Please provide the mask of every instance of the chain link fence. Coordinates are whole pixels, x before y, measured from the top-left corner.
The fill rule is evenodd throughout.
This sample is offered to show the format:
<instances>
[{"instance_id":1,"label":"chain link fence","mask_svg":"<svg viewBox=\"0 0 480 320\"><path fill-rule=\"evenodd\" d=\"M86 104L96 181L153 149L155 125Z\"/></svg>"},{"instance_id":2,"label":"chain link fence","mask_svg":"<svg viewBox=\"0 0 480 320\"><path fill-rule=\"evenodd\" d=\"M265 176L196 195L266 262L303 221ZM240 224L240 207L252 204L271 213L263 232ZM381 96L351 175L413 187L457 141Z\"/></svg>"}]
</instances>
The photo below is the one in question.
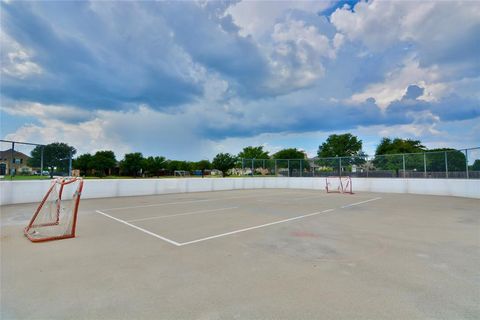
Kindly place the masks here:
<instances>
[{"instance_id":1,"label":"chain link fence","mask_svg":"<svg viewBox=\"0 0 480 320\"><path fill-rule=\"evenodd\" d=\"M419 153L345 157L316 158L306 159L240 159L241 165L240 175L253 176L312 177L343 176L359 177L405 178L441 178L464 179L480 179L480 147L468 149L437 151Z\"/></svg>"},{"instance_id":2,"label":"chain link fence","mask_svg":"<svg viewBox=\"0 0 480 320\"><path fill-rule=\"evenodd\" d=\"M72 155L60 158L45 151L45 145L27 142L23 142L7 140L0 140L0 179L14 179L18 180L25 179L47 179L51 176L71 176L72 172Z\"/></svg>"}]
</instances>

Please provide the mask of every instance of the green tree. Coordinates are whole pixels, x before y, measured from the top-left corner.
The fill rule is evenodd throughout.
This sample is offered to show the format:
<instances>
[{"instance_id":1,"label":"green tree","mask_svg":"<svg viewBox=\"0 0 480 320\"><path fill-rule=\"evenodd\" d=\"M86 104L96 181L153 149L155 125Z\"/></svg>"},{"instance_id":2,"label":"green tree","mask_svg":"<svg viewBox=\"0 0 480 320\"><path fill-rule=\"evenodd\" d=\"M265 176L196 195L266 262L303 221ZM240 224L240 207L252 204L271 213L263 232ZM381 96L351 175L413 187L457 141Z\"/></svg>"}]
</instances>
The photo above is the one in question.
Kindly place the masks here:
<instances>
[{"instance_id":1,"label":"green tree","mask_svg":"<svg viewBox=\"0 0 480 320\"><path fill-rule=\"evenodd\" d=\"M187 161L172 160L168 161L167 168L173 175L174 171L190 171L192 170L191 165L191 163Z\"/></svg>"},{"instance_id":2,"label":"green tree","mask_svg":"<svg viewBox=\"0 0 480 320\"><path fill-rule=\"evenodd\" d=\"M281 150L274 154L272 156L273 159L304 159L306 158L306 154L302 151L297 149L298 148L289 148Z\"/></svg>"},{"instance_id":3,"label":"green tree","mask_svg":"<svg viewBox=\"0 0 480 320\"><path fill-rule=\"evenodd\" d=\"M116 166L117 162L113 151L106 150L104 151L98 151L92 156L90 164L91 164L91 169L95 169L95 174L102 177L106 175L110 174L111 170Z\"/></svg>"},{"instance_id":4,"label":"green tree","mask_svg":"<svg viewBox=\"0 0 480 320\"><path fill-rule=\"evenodd\" d=\"M166 158L161 156L157 156L155 157L151 156L149 157L144 159L143 163L143 167L145 171L148 176L159 176L161 171L165 169L166 169L167 163Z\"/></svg>"},{"instance_id":5,"label":"green tree","mask_svg":"<svg viewBox=\"0 0 480 320\"><path fill-rule=\"evenodd\" d=\"M123 174L126 175L130 175L136 177L140 175L141 173L144 158L143 157L142 153L128 153L130 154L125 154L125 155L124 159L120 162L120 168Z\"/></svg>"},{"instance_id":6,"label":"green tree","mask_svg":"<svg viewBox=\"0 0 480 320\"><path fill-rule=\"evenodd\" d=\"M79 169L82 176L83 175L88 175L88 173L91 168L92 155L88 153L84 154L83 154L76 158L73 162L73 168L75 169Z\"/></svg>"},{"instance_id":7,"label":"green tree","mask_svg":"<svg viewBox=\"0 0 480 320\"><path fill-rule=\"evenodd\" d=\"M43 146L43 162L44 166L48 168L50 173L50 177L53 177L54 171L55 170L58 172L68 172L69 162L70 157L74 158L73 157L76 153L76 149L68 144L59 142L56 142ZM29 161L29 165L33 167L40 167L41 163L42 146L36 146L31 152L31 157Z\"/></svg>"},{"instance_id":8,"label":"green tree","mask_svg":"<svg viewBox=\"0 0 480 320\"><path fill-rule=\"evenodd\" d=\"M381 143L377 146L373 163L377 169L390 170L394 170L398 173L399 170L403 169L403 156L400 154L413 153L419 153L424 152L426 149L419 140L403 139L397 138L393 139L387 138L382 138ZM420 154L405 156L405 161L406 169L414 169L423 168L423 156Z\"/></svg>"},{"instance_id":9,"label":"green tree","mask_svg":"<svg viewBox=\"0 0 480 320\"><path fill-rule=\"evenodd\" d=\"M249 147L245 147L238 155L238 158L245 159L269 159L269 157L268 152L263 150L263 146L254 147L252 146L247 146Z\"/></svg>"},{"instance_id":10,"label":"green tree","mask_svg":"<svg viewBox=\"0 0 480 320\"><path fill-rule=\"evenodd\" d=\"M279 151L271 156L278 161L276 161L277 167L277 172L284 175L286 174L281 172L287 171L288 176L301 175L303 171L309 169L309 165L307 161L305 161L306 155L304 151L299 150L296 148L288 148Z\"/></svg>"},{"instance_id":11,"label":"green tree","mask_svg":"<svg viewBox=\"0 0 480 320\"><path fill-rule=\"evenodd\" d=\"M234 168L237 161L236 157L228 153L218 153L214 158L212 162L212 167L221 171L224 177L227 173L230 169Z\"/></svg>"},{"instance_id":12,"label":"green tree","mask_svg":"<svg viewBox=\"0 0 480 320\"><path fill-rule=\"evenodd\" d=\"M398 138L392 139L384 137L379 144L376 149L375 155L394 154L413 153L422 152L426 150L425 146L423 146L419 140L403 139Z\"/></svg>"},{"instance_id":13,"label":"green tree","mask_svg":"<svg viewBox=\"0 0 480 320\"><path fill-rule=\"evenodd\" d=\"M192 164L192 169L195 170L202 170L202 171L206 170L211 169L212 165L210 161L208 160L200 160L200 161L193 163Z\"/></svg>"},{"instance_id":14,"label":"green tree","mask_svg":"<svg viewBox=\"0 0 480 320\"><path fill-rule=\"evenodd\" d=\"M354 156L358 155L362 148L362 141L355 136L349 133L337 135L335 134L329 136L326 141L319 146L317 154L318 154L318 157L347 157Z\"/></svg>"},{"instance_id":15,"label":"green tree","mask_svg":"<svg viewBox=\"0 0 480 320\"><path fill-rule=\"evenodd\" d=\"M317 154L319 158L329 158L327 159L320 159L316 162L323 167L330 167L336 170L342 165L342 167L352 165L352 164L359 165L366 163L366 155L361 151L362 147L362 141L350 133L337 135L335 134L329 136L326 141L319 146ZM342 157L341 161L337 157Z\"/></svg>"},{"instance_id":16,"label":"green tree","mask_svg":"<svg viewBox=\"0 0 480 320\"><path fill-rule=\"evenodd\" d=\"M428 171L433 171L442 172L446 170L445 163L445 152L447 152L447 162L449 171L466 171L466 158L464 153L450 148L438 148L436 149L430 149L426 154L427 165Z\"/></svg>"},{"instance_id":17,"label":"green tree","mask_svg":"<svg viewBox=\"0 0 480 320\"><path fill-rule=\"evenodd\" d=\"M480 171L480 159L476 159L471 167L470 167L472 171Z\"/></svg>"}]
</instances>

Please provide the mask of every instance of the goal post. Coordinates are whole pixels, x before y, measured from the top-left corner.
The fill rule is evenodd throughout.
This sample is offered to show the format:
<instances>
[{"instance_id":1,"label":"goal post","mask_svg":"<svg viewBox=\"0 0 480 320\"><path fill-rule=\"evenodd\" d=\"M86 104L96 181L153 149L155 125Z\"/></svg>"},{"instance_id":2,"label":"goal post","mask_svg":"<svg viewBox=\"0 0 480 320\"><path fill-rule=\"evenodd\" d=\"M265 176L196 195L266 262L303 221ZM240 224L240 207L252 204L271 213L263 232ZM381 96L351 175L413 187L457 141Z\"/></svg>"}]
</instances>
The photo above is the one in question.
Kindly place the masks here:
<instances>
[{"instance_id":1,"label":"goal post","mask_svg":"<svg viewBox=\"0 0 480 320\"><path fill-rule=\"evenodd\" d=\"M49 188L24 231L25 236L33 242L38 242L71 238L75 237L77 216L81 193L83 188L83 180L80 178L57 178L52 181Z\"/></svg>"},{"instance_id":2,"label":"goal post","mask_svg":"<svg viewBox=\"0 0 480 320\"><path fill-rule=\"evenodd\" d=\"M347 176L329 176L331 177L326 177L326 189L327 193L344 193L353 194L351 177Z\"/></svg>"}]
</instances>

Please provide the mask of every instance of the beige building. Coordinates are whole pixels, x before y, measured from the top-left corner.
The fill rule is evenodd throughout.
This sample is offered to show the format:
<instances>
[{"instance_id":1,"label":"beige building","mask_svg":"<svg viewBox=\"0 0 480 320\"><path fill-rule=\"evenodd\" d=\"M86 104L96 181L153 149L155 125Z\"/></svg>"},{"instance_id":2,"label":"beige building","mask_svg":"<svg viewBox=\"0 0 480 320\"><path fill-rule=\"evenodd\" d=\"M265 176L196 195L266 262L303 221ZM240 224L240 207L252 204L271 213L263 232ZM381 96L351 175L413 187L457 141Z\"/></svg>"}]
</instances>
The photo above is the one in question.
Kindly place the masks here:
<instances>
[{"instance_id":1,"label":"beige building","mask_svg":"<svg viewBox=\"0 0 480 320\"><path fill-rule=\"evenodd\" d=\"M11 174L12 169L14 169L15 174L21 174L23 173L28 174L32 173L32 168L28 165L28 161L30 157L22 153L14 150L12 155L12 148L4 151L0 151L0 175L7 175Z\"/></svg>"}]
</instances>

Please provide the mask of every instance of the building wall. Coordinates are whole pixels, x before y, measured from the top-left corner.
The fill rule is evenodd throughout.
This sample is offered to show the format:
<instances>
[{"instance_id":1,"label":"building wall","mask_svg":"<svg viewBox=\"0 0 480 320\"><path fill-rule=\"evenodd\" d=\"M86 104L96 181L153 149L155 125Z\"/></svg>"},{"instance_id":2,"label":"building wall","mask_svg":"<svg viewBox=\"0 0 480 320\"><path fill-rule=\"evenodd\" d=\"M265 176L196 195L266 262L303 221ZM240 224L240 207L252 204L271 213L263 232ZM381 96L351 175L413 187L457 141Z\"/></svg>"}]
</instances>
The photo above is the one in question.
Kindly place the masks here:
<instances>
[{"instance_id":1,"label":"building wall","mask_svg":"<svg viewBox=\"0 0 480 320\"><path fill-rule=\"evenodd\" d=\"M14 151L13 158L12 158L12 154L11 150L0 151L0 164L5 167L5 174L10 174L12 168L14 168L17 174L23 171L27 172L31 172L32 168L28 165L28 161L30 157L20 152ZM14 164L12 159L17 160Z\"/></svg>"}]
</instances>

